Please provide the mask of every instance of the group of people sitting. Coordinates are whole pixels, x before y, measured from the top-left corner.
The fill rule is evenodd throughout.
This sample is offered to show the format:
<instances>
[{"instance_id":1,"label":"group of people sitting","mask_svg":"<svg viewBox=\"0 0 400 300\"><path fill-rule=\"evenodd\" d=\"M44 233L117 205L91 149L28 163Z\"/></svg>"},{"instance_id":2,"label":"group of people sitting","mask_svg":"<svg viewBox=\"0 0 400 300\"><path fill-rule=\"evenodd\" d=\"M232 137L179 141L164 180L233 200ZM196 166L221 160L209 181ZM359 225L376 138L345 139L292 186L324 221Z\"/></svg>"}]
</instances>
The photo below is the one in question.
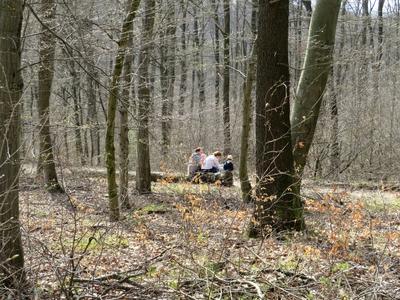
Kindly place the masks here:
<instances>
[{"instance_id":1,"label":"group of people sitting","mask_svg":"<svg viewBox=\"0 0 400 300\"><path fill-rule=\"evenodd\" d=\"M196 178L196 175L201 176L205 174L211 174L216 176L208 176L208 178L213 178L213 181L220 179L232 178L233 182L232 172L234 168L232 155L228 155L223 163L221 163L222 157L222 153L219 151L215 151L214 153L207 156L201 147L197 147L189 158L188 169L188 177L191 179Z\"/></svg>"}]
</instances>

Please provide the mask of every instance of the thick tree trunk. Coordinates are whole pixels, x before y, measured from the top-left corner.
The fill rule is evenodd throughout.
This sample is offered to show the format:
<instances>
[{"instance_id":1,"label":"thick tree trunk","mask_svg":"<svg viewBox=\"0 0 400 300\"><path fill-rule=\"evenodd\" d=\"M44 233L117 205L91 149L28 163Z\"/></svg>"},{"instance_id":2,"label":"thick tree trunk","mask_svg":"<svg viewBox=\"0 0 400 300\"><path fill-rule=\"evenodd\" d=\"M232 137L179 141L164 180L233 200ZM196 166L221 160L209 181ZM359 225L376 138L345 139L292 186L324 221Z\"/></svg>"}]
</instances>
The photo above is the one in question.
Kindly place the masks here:
<instances>
[{"instance_id":1,"label":"thick tree trunk","mask_svg":"<svg viewBox=\"0 0 400 300\"><path fill-rule=\"evenodd\" d=\"M105 145L106 159L107 175L108 187L109 205L110 211L109 213L110 221L118 221L120 213L119 208L118 194L116 181L114 136L115 132L115 118L117 105L119 82L123 67L126 49L128 45L129 32L132 31L132 23L141 0L132 0L128 8L127 15L123 22L120 39L118 43L118 51L114 66L108 102L106 140Z\"/></svg>"},{"instance_id":2,"label":"thick tree trunk","mask_svg":"<svg viewBox=\"0 0 400 300\"><path fill-rule=\"evenodd\" d=\"M301 229L304 227L302 202L292 192L294 170L290 134L291 130L289 120L290 110L289 99L290 85L288 59L289 1L277 1L259 0L258 36L256 44L257 58L256 129L256 168L258 180L256 192L257 194L254 213L249 230L249 237L263 236L272 226L272 230Z\"/></svg>"},{"instance_id":3,"label":"thick tree trunk","mask_svg":"<svg viewBox=\"0 0 400 300\"><path fill-rule=\"evenodd\" d=\"M39 166L38 170L43 173L44 183L48 191L53 192L64 192L58 181L55 166L52 141L51 142L50 123L50 103L51 91L54 74L54 61L56 42L55 38L48 28L51 28L54 24L56 5L54 0L42 0L42 4L41 11L43 15L42 22L42 32L40 38L40 52L39 50L40 62L38 75L39 85L38 109L39 117L39 129L40 149Z\"/></svg>"},{"instance_id":4,"label":"thick tree trunk","mask_svg":"<svg viewBox=\"0 0 400 300\"><path fill-rule=\"evenodd\" d=\"M321 102L332 63L335 38L336 27L341 0L337 0L333 1L329 0L318 0L312 16L310 28L307 49L303 69L297 89L295 100L291 117L292 135L292 140L295 168L298 179L297 183L299 186L306 162L308 153L313 139L319 113Z\"/></svg>"},{"instance_id":5,"label":"thick tree trunk","mask_svg":"<svg viewBox=\"0 0 400 300\"><path fill-rule=\"evenodd\" d=\"M137 141L137 167L136 188L138 192L142 194L151 192L150 156L149 143L149 117L151 110L151 98L149 85L150 81L149 69L151 52L153 48L152 41L155 13L155 0L146 0L145 5L145 14L143 22L143 34L139 59L139 67L138 106L138 122Z\"/></svg>"},{"instance_id":6,"label":"thick tree trunk","mask_svg":"<svg viewBox=\"0 0 400 300\"><path fill-rule=\"evenodd\" d=\"M24 259L21 238L19 215L19 194L20 154L20 128L21 98L23 86L20 70L21 65L20 40L23 12L23 1L17 0L0 0L0 63L1 67L0 78L0 250L0 286L4 286L10 290L9 299L14 298L23 299L23 290L25 282ZM3 296L7 299L7 291Z\"/></svg>"},{"instance_id":7,"label":"thick tree trunk","mask_svg":"<svg viewBox=\"0 0 400 300\"><path fill-rule=\"evenodd\" d=\"M224 135L224 151L225 155L230 154L231 152L231 146L230 123L230 0L224 0L223 4L224 10L224 41L223 45L224 47L223 51L224 55L223 83L223 113Z\"/></svg>"}]
</instances>

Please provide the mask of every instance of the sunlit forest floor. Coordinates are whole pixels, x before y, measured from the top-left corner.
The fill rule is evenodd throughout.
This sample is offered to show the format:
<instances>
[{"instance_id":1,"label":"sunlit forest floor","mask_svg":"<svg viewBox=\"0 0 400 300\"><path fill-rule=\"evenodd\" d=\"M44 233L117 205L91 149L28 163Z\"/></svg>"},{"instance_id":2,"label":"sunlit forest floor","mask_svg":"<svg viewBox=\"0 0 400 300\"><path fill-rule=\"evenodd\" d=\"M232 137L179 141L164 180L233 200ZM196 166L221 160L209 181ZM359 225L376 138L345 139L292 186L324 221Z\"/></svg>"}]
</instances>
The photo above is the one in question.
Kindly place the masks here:
<instances>
[{"instance_id":1,"label":"sunlit forest floor","mask_svg":"<svg viewBox=\"0 0 400 300\"><path fill-rule=\"evenodd\" d=\"M24 176L21 183L21 211L27 270L38 299L83 297L83 299L400 299L400 197L396 192L360 191L347 192L343 189L313 187L309 184L305 191L307 230L303 233L274 233L262 240L247 239L244 234L251 215L251 206L241 203L239 187L226 188L214 185L158 182L153 185L154 194L142 196L136 195L132 187L131 195L132 209L122 211L123 220L112 224L108 220L107 183L104 177L89 177L76 173L65 176L67 195L50 195L40 188L30 176Z\"/></svg>"}]
</instances>

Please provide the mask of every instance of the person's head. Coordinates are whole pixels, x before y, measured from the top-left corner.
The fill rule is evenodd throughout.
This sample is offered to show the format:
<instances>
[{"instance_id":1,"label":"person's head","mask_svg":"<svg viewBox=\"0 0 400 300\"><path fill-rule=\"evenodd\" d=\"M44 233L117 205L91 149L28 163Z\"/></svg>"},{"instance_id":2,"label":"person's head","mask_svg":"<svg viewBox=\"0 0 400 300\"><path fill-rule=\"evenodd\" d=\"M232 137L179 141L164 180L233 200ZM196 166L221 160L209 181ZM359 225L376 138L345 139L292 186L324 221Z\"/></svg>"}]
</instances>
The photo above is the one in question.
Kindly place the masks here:
<instances>
[{"instance_id":1,"label":"person's head","mask_svg":"<svg viewBox=\"0 0 400 300\"><path fill-rule=\"evenodd\" d=\"M232 155L228 155L227 158L227 160L233 160L233 159Z\"/></svg>"},{"instance_id":2,"label":"person's head","mask_svg":"<svg viewBox=\"0 0 400 300\"><path fill-rule=\"evenodd\" d=\"M219 151L215 151L213 154L218 160L222 157L222 153Z\"/></svg>"},{"instance_id":3,"label":"person's head","mask_svg":"<svg viewBox=\"0 0 400 300\"><path fill-rule=\"evenodd\" d=\"M197 147L195 150L195 153L201 153L202 151L201 147Z\"/></svg>"}]
</instances>

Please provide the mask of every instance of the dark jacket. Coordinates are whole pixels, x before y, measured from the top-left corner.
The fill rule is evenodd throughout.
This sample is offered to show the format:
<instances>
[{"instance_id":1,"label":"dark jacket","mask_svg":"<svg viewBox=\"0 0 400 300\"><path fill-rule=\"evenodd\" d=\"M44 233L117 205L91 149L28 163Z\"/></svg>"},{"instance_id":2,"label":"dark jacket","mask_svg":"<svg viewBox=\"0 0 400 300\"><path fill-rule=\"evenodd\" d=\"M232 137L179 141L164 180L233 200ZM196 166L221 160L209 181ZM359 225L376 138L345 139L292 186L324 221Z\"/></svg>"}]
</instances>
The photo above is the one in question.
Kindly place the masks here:
<instances>
[{"instance_id":1,"label":"dark jacket","mask_svg":"<svg viewBox=\"0 0 400 300\"><path fill-rule=\"evenodd\" d=\"M224 164L223 167L224 171L231 171L231 173L234 169L234 168L233 164L231 160L227 160Z\"/></svg>"}]
</instances>

